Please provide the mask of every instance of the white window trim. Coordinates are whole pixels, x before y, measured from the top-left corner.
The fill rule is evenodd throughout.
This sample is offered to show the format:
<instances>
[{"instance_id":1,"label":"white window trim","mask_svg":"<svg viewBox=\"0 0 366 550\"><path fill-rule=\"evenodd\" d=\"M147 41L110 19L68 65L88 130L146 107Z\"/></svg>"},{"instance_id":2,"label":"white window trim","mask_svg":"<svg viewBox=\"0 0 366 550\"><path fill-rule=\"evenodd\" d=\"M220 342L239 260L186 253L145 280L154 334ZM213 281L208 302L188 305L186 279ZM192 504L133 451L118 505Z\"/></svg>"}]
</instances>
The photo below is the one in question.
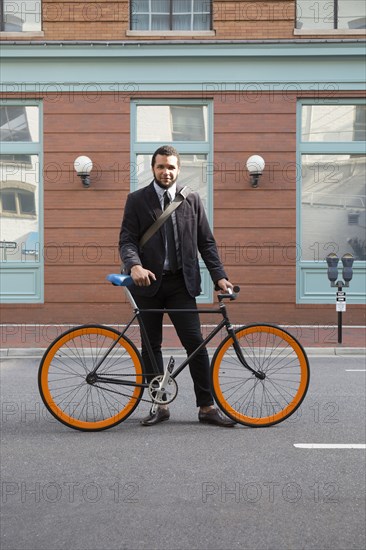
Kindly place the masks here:
<instances>
[{"instance_id":1,"label":"white window trim","mask_svg":"<svg viewBox=\"0 0 366 550\"><path fill-rule=\"evenodd\" d=\"M0 34L1 38L17 39L18 38L29 38L44 37L45 34L44 31L28 31L16 32L0 31Z\"/></svg>"},{"instance_id":2,"label":"white window trim","mask_svg":"<svg viewBox=\"0 0 366 550\"><path fill-rule=\"evenodd\" d=\"M188 31L163 30L159 31L137 30L126 30L126 36L186 36L190 36L194 37L198 36L216 36L216 30L198 31L194 31L186 30Z\"/></svg>"},{"instance_id":3,"label":"white window trim","mask_svg":"<svg viewBox=\"0 0 366 550\"><path fill-rule=\"evenodd\" d=\"M331 36L335 35L340 36L344 35L345 36L351 36L355 35L366 36L366 29L354 29L356 30L348 29L303 29L305 30L299 29L294 29L293 35L298 36L305 35L309 36L311 35L315 36L320 35L326 35Z\"/></svg>"}]
</instances>

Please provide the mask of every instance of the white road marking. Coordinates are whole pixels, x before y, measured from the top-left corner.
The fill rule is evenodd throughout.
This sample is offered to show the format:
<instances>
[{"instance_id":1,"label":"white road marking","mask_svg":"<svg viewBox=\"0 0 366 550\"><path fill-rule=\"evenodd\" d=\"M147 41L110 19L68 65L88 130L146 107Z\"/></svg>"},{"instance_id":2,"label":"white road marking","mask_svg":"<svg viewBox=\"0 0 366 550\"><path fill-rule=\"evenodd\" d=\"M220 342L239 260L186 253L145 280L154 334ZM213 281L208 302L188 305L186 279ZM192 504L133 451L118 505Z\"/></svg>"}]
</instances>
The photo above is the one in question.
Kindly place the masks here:
<instances>
[{"instance_id":1,"label":"white road marking","mask_svg":"<svg viewBox=\"0 0 366 550\"><path fill-rule=\"evenodd\" d=\"M297 444L294 444L295 447L305 449L366 449L366 444L341 444L311 443L301 443Z\"/></svg>"}]
</instances>

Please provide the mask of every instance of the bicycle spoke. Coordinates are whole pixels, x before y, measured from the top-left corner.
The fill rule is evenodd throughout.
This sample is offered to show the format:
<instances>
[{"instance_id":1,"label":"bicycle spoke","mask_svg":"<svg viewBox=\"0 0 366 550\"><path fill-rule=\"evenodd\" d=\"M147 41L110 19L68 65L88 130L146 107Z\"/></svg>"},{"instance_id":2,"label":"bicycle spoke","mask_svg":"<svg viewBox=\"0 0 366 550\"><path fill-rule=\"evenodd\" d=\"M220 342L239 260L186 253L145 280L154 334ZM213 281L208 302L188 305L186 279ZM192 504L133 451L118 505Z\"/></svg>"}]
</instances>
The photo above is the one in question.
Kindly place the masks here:
<instances>
[{"instance_id":1,"label":"bicycle spoke","mask_svg":"<svg viewBox=\"0 0 366 550\"><path fill-rule=\"evenodd\" d=\"M39 372L39 384L43 401L52 414L62 422L77 429L104 429L116 424L131 414L141 398L143 388L139 386L116 386L112 379L120 380L123 385L123 379L140 384L143 382L143 377L140 357L133 344L127 338L121 338L118 332L113 329L96 325L91 325L69 330L60 336L44 355ZM98 375L112 378L99 384L94 383L88 376L93 374L96 366L98 366Z\"/></svg>"},{"instance_id":2,"label":"bicycle spoke","mask_svg":"<svg viewBox=\"0 0 366 550\"><path fill-rule=\"evenodd\" d=\"M263 373L261 379L243 366L237 355L231 338L227 338L219 347L213 359L212 373L215 398L222 409L230 416L241 423L256 426L270 425L281 421L294 412L306 394L309 380L309 375L307 359L301 347L295 339L284 330L268 325L254 325L250 327L238 329L236 333L243 357L248 365L258 373Z\"/></svg>"}]
</instances>

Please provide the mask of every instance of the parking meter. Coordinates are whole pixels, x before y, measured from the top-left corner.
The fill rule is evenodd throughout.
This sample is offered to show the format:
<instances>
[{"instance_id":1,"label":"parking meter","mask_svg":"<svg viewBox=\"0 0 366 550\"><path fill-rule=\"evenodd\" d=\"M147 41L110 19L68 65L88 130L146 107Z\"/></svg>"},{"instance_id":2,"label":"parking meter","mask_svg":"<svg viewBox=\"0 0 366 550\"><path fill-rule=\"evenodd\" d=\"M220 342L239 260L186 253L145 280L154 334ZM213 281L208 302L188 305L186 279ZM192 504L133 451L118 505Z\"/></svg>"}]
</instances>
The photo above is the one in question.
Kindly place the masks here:
<instances>
[{"instance_id":1,"label":"parking meter","mask_svg":"<svg viewBox=\"0 0 366 550\"><path fill-rule=\"evenodd\" d=\"M354 260L354 259L353 255L349 253L345 253L342 257L341 260L343 264L342 276L345 282L345 286L348 287L349 285L349 281L352 279L353 275L353 271L352 267Z\"/></svg>"},{"instance_id":2,"label":"parking meter","mask_svg":"<svg viewBox=\"0 0 366 550\"><path fill-rule=\"evenodd\" d=\"M331 286L336 286L335 283L337 281L338 275L338 268L339 258L335 253L331 253L327 255L326 260L328 265L328 269L327 272L328 278L331 282Z\"/></svg>"},{"instance_id":3,"label":"parking meter","mask_svg":"<svg viewBox=\"0 0 366 550\"><path fill-rule=\"evenodd\" d=\"M336 293L336 310L338 314L338 343L342 343L342 313L346 311L346 293L343 289L343 287L349 287L349 282L352 278L353 274L352 266L354 261L353 255L349 253L344 254L341 259L343 265L342 276L344 280L338 280L338 268L339 258L334 252L327 255L326 259L328 267L327 274L331 283L331 287L337 287L338 289Z\"/></svg>"}]
</instances>

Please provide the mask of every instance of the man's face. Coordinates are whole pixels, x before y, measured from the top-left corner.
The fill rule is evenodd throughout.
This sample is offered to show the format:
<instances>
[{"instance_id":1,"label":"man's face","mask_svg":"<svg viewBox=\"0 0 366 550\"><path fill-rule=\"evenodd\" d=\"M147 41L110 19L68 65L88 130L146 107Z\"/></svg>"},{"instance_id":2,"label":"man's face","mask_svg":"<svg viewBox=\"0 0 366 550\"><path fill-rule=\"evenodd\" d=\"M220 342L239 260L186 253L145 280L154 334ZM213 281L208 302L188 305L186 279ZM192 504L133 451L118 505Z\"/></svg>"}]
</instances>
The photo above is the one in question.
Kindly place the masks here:
<instances>
[{"instance_id":1,"label":"man's face","mask_svg":"<svg viewBox=\"0 0 366 550\"><path fill-rule=\"evenodd\" d=\"M180 170L178 164L178 160L176 156L167 156L158 154L155 159L155 163L152 169L154 175L155 181L163 187L167 189L171 187L176 181L178 177Z\"/></svg>"}]
</instances>

